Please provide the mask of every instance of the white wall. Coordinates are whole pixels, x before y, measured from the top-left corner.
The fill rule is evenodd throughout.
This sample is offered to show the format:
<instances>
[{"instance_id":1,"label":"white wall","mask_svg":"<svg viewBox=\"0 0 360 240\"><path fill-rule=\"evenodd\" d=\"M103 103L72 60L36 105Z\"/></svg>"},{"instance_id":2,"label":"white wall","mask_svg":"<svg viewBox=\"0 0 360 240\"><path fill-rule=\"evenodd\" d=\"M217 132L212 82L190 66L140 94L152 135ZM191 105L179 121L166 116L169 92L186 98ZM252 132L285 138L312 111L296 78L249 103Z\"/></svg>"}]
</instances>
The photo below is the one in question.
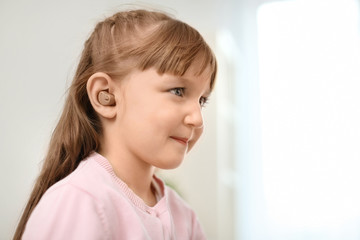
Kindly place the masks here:
<instances>
[{"instance_id":1,"label":"white wall","mask_svg":"<svg viewBox=\"0 0 360 240\"><path fill-rule=\"evenodd\" d=\"M41 161L45 153L51 132L56 123L62 107L66 88L70 82L80 54L83 43L96 22L116 11L125 2L112 0L104 1L67 0L61 1L31 0L1 0L0 5L0 144L1 159L0 178L0 187L2 191L0 201L0 239L10 239L14 231L22 210L25 204L41 165ZM209 239L220 239L220 234L216 223L219 211L217 197L216 140L216 106L215 101L205 111L207 129L201 141L180 169L170 172L171 177L188 202L194 207L204 227ZM216 0L210 1L203 0L199 1L183 0L174 1L158 0L153 0L151 4L147 3L142 5L155 7L169 12L198 29L213 47L215 43L215 36L218 16Z\"/></svg>"}]
</instances>

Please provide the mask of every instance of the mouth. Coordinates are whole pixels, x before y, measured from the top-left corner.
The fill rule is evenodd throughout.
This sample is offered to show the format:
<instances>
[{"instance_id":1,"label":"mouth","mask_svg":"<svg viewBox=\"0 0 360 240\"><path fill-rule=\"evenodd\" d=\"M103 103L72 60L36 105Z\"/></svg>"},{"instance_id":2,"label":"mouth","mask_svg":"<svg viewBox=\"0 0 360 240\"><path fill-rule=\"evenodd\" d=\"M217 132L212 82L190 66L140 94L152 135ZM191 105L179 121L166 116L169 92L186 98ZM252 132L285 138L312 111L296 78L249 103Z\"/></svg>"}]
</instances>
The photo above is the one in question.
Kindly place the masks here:
<instances>
[{"instance_id":1,"label":"mouth","mask_svg":"<svg viewBox=\"0 0 360 240\"><path fill-rule=\"evenodd\" d=\"M180 143L184 145L187 145L189 140L188 138L184 138L172 136L169 138L171 138Z\"/></svg>"}]
</instances>

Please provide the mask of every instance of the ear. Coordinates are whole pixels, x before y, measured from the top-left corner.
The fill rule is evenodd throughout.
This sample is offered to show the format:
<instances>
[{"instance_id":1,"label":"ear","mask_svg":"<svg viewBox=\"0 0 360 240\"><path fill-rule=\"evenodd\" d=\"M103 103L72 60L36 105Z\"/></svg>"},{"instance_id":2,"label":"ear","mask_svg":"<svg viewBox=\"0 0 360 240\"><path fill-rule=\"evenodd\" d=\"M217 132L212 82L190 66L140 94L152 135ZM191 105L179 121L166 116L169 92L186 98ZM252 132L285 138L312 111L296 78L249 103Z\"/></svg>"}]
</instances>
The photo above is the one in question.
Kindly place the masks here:
<instances>
[{"instance_id":1,"label":"ear","mask_svg":"<svg viewBox=\"0 0 360 240\"><path fill-rule=\"evenodd\" d=\"M114 82L112 78L108 75L106 73L100 72L96 72L98 73L95 73L88 79L87 84L87 93L89 97L91 103L95 111L101 116L105 118L110 119L114 118L116 115L116 99L114 95L115 102L114 104L106 105L102 104L99 100L99 93L103 93L106 92L111 95L112 95L113 88Z\"/></svg>"}]
</instances>

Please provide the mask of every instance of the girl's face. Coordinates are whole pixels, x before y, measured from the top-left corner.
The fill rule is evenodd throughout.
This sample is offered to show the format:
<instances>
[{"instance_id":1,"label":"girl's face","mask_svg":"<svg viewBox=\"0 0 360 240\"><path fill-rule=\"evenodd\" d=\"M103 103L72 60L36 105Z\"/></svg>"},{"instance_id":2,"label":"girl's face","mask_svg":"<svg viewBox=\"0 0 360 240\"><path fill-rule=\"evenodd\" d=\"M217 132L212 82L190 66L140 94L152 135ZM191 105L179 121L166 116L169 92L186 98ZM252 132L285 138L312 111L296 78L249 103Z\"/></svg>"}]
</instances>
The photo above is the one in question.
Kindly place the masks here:
<instances>
[{"instance_id":1,"label":"girl's face","mask_svg":"<svg viewBox=\"0 0 360 240\"><path fill-rule=\"evenodd\" d=\"M183 76L176 76L169 74L165 74L159 75L155 69L150 69L143 71L135 71L129 75L129 77L119 83L116 94L117 98L117 114L115 122L115 132L112 133L116 136L117 147L123 156L136 161L141 161L153 166L164 169L169 169L177 167L182 161L185 155L194 145L202 133L203 127L202 106L210 94L210 78L211 74L209 66L201 75L196 75L198 66L195 62Z\"/></svg>"}]
</instances>

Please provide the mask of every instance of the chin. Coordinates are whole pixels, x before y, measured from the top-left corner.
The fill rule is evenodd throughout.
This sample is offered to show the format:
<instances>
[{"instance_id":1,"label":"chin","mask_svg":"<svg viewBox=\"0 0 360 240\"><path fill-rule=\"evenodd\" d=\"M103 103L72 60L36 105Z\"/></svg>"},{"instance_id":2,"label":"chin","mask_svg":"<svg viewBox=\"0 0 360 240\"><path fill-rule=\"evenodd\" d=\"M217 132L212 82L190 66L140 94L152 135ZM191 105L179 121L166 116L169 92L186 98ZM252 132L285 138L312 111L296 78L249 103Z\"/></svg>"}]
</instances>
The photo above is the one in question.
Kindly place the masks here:
<instances>
[{"instance_id":1,"label":"chin","mask_svg":"<svg viewBox=\"0 0 360 240\"><path fill-rule=\"evenodd\" d=\"M161 163L156 166L155 167L166 170L169 170L174 169L180 166L183 161L183 159L179 159L181 160L175 160L163 162Z\"/></svg>"}]
</instances>

